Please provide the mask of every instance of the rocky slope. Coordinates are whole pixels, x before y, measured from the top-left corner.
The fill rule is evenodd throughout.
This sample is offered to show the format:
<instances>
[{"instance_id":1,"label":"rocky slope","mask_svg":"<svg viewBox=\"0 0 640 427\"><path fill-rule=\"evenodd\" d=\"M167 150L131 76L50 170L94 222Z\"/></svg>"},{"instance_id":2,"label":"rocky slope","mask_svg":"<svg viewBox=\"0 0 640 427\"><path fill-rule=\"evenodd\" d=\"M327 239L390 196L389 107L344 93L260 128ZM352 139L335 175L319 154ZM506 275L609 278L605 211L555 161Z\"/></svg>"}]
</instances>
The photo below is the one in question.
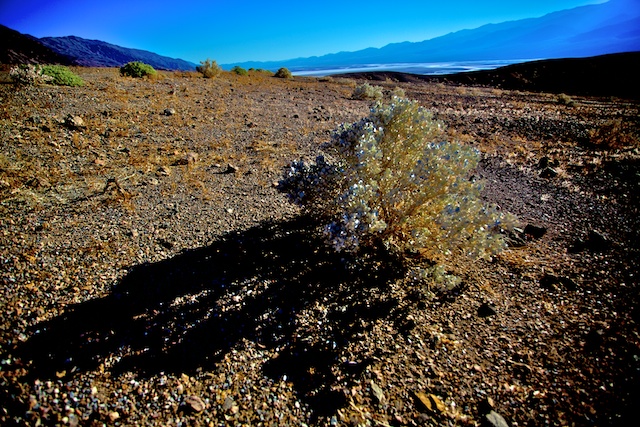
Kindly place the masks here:
<instances>
[{"instance_id":1,"label":"rocky slope","mask_svg":"<svg viewBox=\"0 0 640 427\"><path fill-rule=\"evenodd\" d=\"M632 419L637 390L640 349L637 268L639 257L638 103L575 96L570 103L555 95L422 83L382 83L388 90L398 85L447 124L449 136L475 146L484 153L477 175L485 180L484 198L517 215L524 231L515 234L512 246L492 261L449 266L463 284L450 292L406 279L390 261L373 257L368 263L327 249L313 219L300 214L274 186L290 160L315 157L335 126L366 116L370 103L350 98L355 82L344 79L278 79L260 74L203 79L189 73L164 73L156 80L124 79L114 69L75 69L89 83L80 88L0 86L0 392L2 425L383 425L512 425L626 425Z\"/></svg>"}]
</instances>

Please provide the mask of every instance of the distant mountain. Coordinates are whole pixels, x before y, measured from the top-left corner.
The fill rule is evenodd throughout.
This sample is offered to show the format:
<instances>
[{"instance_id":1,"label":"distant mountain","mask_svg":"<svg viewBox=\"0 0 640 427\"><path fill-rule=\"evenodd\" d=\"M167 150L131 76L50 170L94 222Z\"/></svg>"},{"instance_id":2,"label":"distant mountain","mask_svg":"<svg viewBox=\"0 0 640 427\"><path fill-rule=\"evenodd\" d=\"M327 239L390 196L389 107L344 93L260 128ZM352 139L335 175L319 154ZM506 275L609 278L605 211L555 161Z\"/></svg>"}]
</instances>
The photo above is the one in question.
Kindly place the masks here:
<instances>
[{"instance_id":1,"label":"distant mountain","mask_svg":"<svg viewBox=\"0 0 640 427\"><path fill-rule=\"evenodd\" d=\"M25 35L0 25L0 63L54 63L71 65L71 64L94 67L118 67L132 61L140 61L152 65L155 69L170 70L195 70L196 64L179 59L170 58L142 50L126 48L96 40L89 40L74 36L37 38L29 35Z\"/></svg>"},{"instance_id":2,"label":"distant mountain","mask_svg":"<svg viewBox=\"0 0 640 427\"><path fill-rule=\"evenodd\" d=\"M46 37L38 39L42 44L56 52L72 57L79 65L93 67L118 67L132 61L140 61L152 65L155 69L174 70L194 70L197 65L180 59L176 59L163 56L147 51L122 47L101 41L84 39L76 36L68 36L64 37Z\"/></svg>"},{"instance_id":3,"label":"distant mountain","mask_svg":"<svg viewBox=\"0 0 640 427\"><path fill-rule=\"evenodd\" d=\"M353 52L343 52L316 57L294 59L275 62L250 62L237 64L246 67L273 69L284 66L294 71L303 69L351 67L369 64L414 63L453 61L494 60L581 57L623 52L640 51L640 0L611 0L606 3L579 7L549 14L542 17L485 25L476 29L459 31L421 42L407 42L390 44L381 48L370 48Z\"/></svg>"},{"instance_id":4,"label":"distant mountain","mask_svg":"<svg viewBox=\"0 0 640 427\"><path fill-rule=\"evenodd\" d=\"M73 59L60 54L48 48L40 43L36 38L26 35L2 25L0 25L0 64L53 64L74 65Z\"/></svg>"}]
</instances>

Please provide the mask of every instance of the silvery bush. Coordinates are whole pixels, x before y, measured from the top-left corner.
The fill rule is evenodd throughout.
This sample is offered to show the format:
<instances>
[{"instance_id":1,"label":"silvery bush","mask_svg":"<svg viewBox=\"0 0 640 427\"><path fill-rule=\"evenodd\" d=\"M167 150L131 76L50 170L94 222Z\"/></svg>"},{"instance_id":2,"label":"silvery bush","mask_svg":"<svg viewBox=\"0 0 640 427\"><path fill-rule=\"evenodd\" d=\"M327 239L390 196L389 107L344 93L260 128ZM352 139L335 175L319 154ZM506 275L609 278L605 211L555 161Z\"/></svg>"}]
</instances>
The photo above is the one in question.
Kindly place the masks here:
<instances>
[{"instance_id":1,"label":"silvery bush","mask_svg":"<svg viewBox=\"0 0 640 427\"><path fill-rule=\"evenodd\" d=\"M504 244L500 231L507 217L494 207L482 205L480 194L483 185L470 177L479 160L479 153L471 147L445 141L444 126L416 102L403 98L393 97L388 103L379 102L373 106L369 116L352 124L340 126L325 147L326 155L320 156L314 162L296 161L291 164L280 184L280 189L288 194L291 201L302 206L324 222L323 232L335 250L356 252L365 247L381 248L400 257L423 257L435 263L440 263L453 256L488 258L503 248Z\"/></svg>"},{"instance_id":2,"label":"silvery bush","mask_svg":"<svg viewBox=\"0 0 640 427\"><path fill-rule=\"evenodd\" d=\"M16 83L25 85L50 83L54 78L43 72L43 68L41 65L23 64L11 68L9 74L12 80Z\"/></svg>"}]
</instances>

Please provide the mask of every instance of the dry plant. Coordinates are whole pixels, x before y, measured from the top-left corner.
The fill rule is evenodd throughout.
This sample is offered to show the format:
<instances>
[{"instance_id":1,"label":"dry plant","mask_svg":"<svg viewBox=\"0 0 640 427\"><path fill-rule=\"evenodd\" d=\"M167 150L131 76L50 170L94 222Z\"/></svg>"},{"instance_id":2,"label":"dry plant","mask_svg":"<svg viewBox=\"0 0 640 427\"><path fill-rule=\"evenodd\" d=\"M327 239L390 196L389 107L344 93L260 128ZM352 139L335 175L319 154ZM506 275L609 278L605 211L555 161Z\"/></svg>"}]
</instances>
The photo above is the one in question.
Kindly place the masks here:
<instances>
[{"instance_id":1,"label":"dry plant","mask_svg":"<svg viewBox=\"0 0 640 427\"><path fill-rule=\"evenodd\" d=\"M336 160L328 160L320 156L313 165L302 161L294 162L279 186L292 200L323 220L330 220L323 229L330 242L337 250L358 251L362 248L381 248L401 258L418 256L440 265L453 257L488 258L505 247L500 230L511 221L510 217L489 206L484 206L480 200L481 184L470 179L471 172L476 166L479 156L472 148L454 143L442 142L445 127L415 102L395 97L389 104L376 103L369 117L353 124L339 127L328 147ZM440 269L425 274L442 276Z\"/></svg>"}]
</instances>

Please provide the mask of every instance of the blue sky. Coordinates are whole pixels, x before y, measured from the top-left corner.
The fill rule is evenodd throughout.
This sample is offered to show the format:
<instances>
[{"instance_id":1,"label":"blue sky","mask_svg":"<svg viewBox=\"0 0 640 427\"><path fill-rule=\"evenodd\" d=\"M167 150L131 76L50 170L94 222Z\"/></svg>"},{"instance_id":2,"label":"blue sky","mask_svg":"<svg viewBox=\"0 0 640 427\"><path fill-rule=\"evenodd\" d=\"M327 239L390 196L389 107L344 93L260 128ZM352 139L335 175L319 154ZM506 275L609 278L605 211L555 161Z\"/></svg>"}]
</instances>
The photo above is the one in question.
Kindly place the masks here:
<instances>
[{"instance_id":1,"label":"blue sky","mask_svg":"<svg viewBox=\"0 0 640 427\"><path fill-rule=\"evenodd\" d=\"M222 64L247 61L281 60L375 47L402 41L421 41L463 29L475 28L485 24L541 16L551 12L589 4L603 3L605 0L530 0L505 1L483 0L416 0L323 1L213 1L111 0L94 1L52 0L44 1L22 0L0 0L0 24L37 37L74 35L85 38L100 40L126 47L147 50L163 55L198 62L210 57Z\"/></svg>"}]
</instances>

